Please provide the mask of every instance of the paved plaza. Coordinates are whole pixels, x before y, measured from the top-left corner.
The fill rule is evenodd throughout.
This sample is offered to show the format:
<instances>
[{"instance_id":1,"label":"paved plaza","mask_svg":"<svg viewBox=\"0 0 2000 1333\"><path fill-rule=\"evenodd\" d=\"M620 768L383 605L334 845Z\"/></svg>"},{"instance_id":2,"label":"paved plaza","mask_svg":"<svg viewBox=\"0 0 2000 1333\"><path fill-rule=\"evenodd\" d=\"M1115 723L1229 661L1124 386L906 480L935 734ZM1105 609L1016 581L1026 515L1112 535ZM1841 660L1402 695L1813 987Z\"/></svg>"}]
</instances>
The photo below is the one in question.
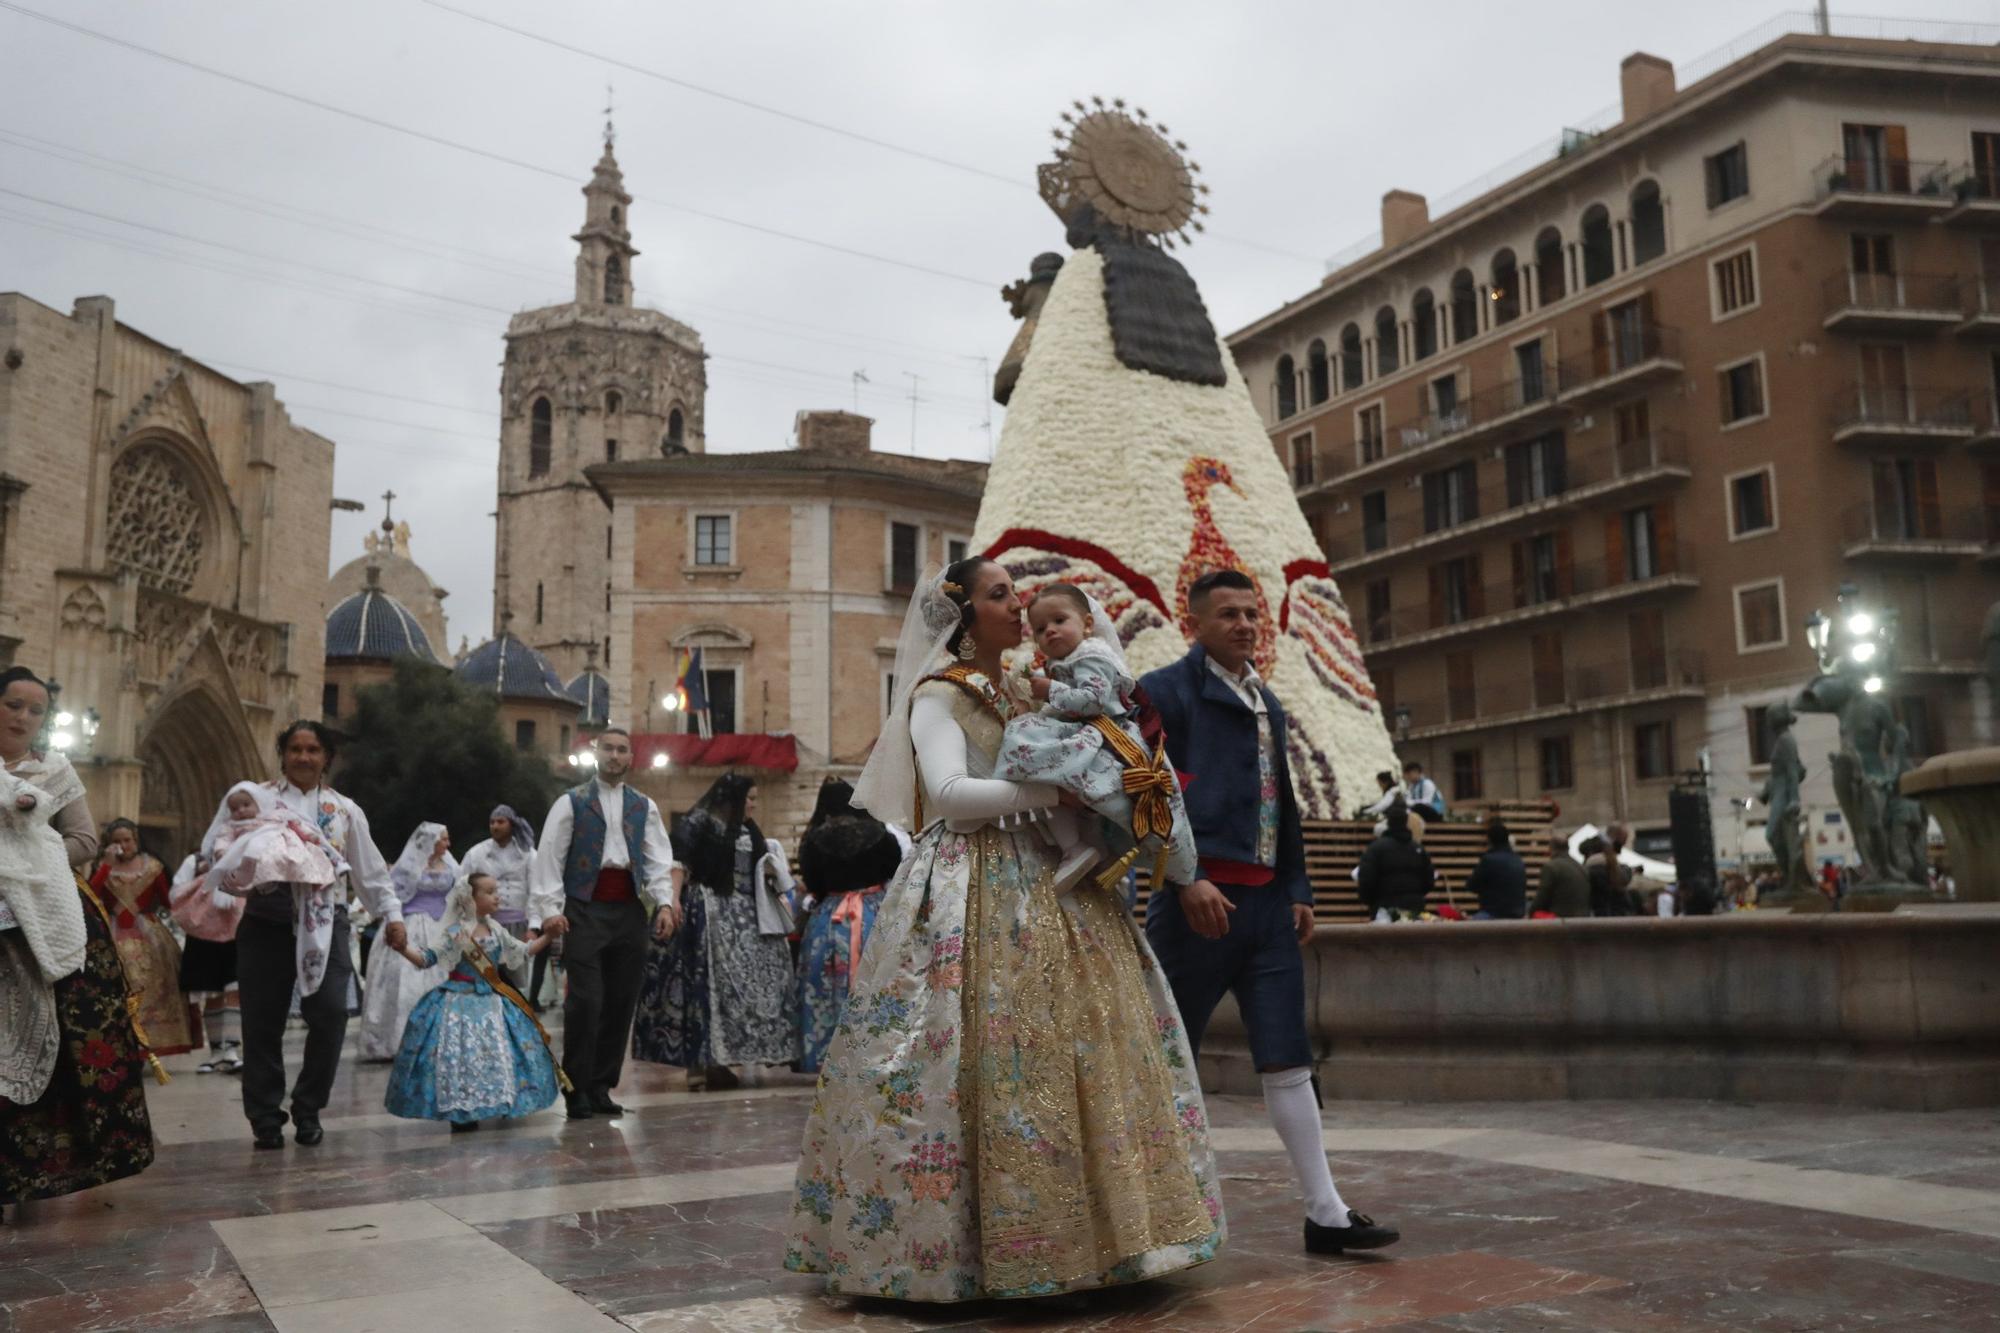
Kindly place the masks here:
<instances>
[{"instance_id":1,"label":"paved plaza","mask_svg":"<svg viewBox=\"0 0 2000 1333\"><path fill-rule=\"evenodd\" d=\"M1224 1254L1210 1266L1142 1286L1043 1301L926 1308L823 1300L816 1281L780 1271L794 1156L810 1092L801 1082L724 1094L687 1094L677 1072L642 1066L623 1091L627 1117L570 1125L554 1112L464 1136L380 1112L386 1067L355 1062L349 1053L319 1148L253 1152L232 1077L195 1075L192 1056L173 1059L174 1083L150 1091L161 1157L143 1176L25 1209L0 1235L0 1330L358 1333L476 1328L486 1333L705 1330L1131 1329L1276 1333L1280 1330L2000 1329L2000 1112L1894 1113L1706 1103L1333 1104L1324 1120L1336 1175L1350 1199L1403 1227L1403 1244L1378 1255L1323 1259L1303 1255L1288 1165L1255 1099L1212 1100L1231 1231Z\"/></svg>"}]
</instances>

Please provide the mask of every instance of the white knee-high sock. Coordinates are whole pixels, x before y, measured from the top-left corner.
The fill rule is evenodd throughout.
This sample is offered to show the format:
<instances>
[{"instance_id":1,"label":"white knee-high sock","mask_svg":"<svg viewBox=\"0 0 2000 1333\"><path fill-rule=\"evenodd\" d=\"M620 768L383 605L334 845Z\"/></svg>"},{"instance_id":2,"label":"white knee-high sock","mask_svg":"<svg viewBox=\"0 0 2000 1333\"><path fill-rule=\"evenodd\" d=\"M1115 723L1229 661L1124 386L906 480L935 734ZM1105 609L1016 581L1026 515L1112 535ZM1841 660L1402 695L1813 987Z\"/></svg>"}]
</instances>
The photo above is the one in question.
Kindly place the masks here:
<instances>
[{"instance_id":1,"label":"white knee-high sock","mask_svg":"<svg viewBox=\"0 0 2000 1333\"><path fill-rule=\"evenodd\" d=\"M1322 1129L1316 1098L1310 1085L1311 1069L1300 1067L1261 1075L1268 1115L1291 1160L1309 1219L1320 1225L1340 1227L1348 1226L1348 1209L1333 1180L1323 1146Z\"/></svg>"}]
</instances>

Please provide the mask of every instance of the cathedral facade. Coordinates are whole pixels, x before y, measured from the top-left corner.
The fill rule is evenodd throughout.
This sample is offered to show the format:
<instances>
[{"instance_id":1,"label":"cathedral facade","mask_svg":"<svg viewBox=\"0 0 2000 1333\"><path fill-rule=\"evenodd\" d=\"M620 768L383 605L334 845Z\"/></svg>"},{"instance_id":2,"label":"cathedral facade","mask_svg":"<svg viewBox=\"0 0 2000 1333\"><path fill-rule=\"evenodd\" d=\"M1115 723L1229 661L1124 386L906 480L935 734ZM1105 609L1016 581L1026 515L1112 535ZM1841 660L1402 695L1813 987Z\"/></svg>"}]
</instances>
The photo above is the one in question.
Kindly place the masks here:
<instances>
[{"instance_id":1,"label":"cathedral facade","mask_svg":"<svg viewBox=\"0 0 2000 1333\"><path fill-rule=\"evenodd\" d=\"M321 691L323 615L334 443L293 423L270 383L241 383L118 321L109 297L85 297L67 315L17 293L0 293L0 664L20 663L60 685L57 707L75 716L76 758L96 818L134 817L152 850L171 864L192 848L229 784L273 771L275 737L285 722L317 711Z\"/></svg>"},{"instance_id":2,"label":"cathedral facade","mask_svg":"<svg viewBox=\"0 0 2000 1333\"><path fill-rule=\"evenodd\" d=\"M513 634L548 658L566 681L610 660L610 515L604 500L585 477L585 468L606 462L704 452L705 351L696 331L662 313L633 305L630 205L608 132L604 151L583 193L587 208L576 242L574 301L518 314L509 323L503 367L493 632Z\"/></svg>"}]
</instances>

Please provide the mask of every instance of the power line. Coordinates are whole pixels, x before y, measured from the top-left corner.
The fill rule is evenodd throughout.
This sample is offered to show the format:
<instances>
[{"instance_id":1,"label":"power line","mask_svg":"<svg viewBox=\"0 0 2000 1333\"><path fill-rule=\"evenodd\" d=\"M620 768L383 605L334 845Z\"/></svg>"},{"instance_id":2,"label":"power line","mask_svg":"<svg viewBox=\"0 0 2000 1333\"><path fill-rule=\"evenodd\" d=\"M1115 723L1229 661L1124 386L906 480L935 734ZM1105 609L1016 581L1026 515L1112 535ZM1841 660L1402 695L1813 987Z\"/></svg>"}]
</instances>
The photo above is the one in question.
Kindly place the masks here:
<instances>
[{"instance_id":1,"label":"power line","mask_svg":"<svg viewBox=\"0 0 2000 1333\"><path fill-rule=\"evenodd\" d=\"M556 275L556 268L530 269L525 263L425 237L287 205L98 155L8 129L0 129L0 143L189 195L374 244L414 245L432 254L517 279L536 281ZM736 325L762 334L867 350L894 348L898 356L948 363L951 358L900 340L842 331L699 300L676 301L675 307L708 312L703 319ZM373 231L381 236L358 234Z\"/></svg>"},{"instance_id":2,"label":"power line","mask_svg":"<svg viewBox=\"0 0 2000 1333\"><path fill-rule=\"evenodd\" d=\"M597 52L437 0L418 0L424 5L601 64L608 65L688 91L907 157L1022 190L1035 189L1025 180L947 157L703 85L602 52ZM1323 258L1212 231L1208 232L1211 239L1319 266Z\"/></svg>"},{"instance_id":3,"label":"power line","mask_svg":"<svg viewBox=\"0 0 2000 1333\"><path fill-rule=\"evenodd\" d=\"M8 0L0 0L1 9L250 89L386 131L567 182L572 180L570 173L426 131L255 80L34 10ZM763 235L914 272L989 289L999 286L993 281L875 253L668 200L634 194L643 202Z\"/></svg>"},{"instance_id":4,"label":"power line","mask_svg":"<svg viewBox=\"0 0 2000 1333\"><path fill-rule=\"evenodd\" d=\"M291 268L299 268L322 275L507 316L514 314L514 309L293 260L117 216L0 186L0 194L109 222ZM274 282L341 297L362 298L277 275L203 263L197 258L133 245L127 241L80 229L72 230L50 226L52 230L65 231L162 257L255 278L261 282ZM835 380L843 378L840 374L724 353L713 353L710 359L726 364L739 363ZM424 318L448 319L441 313L392 306L381 307ZM489 330L487 323L449 319L453 323ZM975 401L959 395L944 395L970 405Z\"/></svg>"}]
</instances>

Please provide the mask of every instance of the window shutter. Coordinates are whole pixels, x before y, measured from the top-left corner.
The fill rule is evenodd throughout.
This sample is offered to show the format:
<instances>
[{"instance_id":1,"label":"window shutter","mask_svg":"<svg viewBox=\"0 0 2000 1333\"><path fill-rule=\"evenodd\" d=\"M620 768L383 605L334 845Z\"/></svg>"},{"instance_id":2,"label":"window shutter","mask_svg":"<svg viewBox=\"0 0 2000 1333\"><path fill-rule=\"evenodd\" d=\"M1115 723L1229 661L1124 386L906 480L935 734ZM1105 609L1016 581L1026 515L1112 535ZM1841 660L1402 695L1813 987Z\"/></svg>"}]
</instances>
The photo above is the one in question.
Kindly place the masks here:
<instances>
[{"instance_id":1,"label":"window shutter","mask_svg":"<svg viewBox=\"0 0 2000 1333\"><path fill-rule=\"evenodd\" d=\"M1895 533L1900 530L1895 465L1887 460L1878 459L1873 464L1874 533L1879 536L1888 533Z\"/></svg>"},{"instance_id":2,"label":"window shutter","mask_svg":"<svg viewBox=\"0 0 2000 1333\"><path fill-rule=\"evenodd\" d=\"M1896 191L1907 192L1911 187L1911 177L1906 127L1899 125L1888 125L1883 128L1885 151L1888 162L1889 177L1891 188Z\"/></svg>"},{"instance_id":3,"label":"window shutter","mask_svg":"<svg viewBox=\"0 0 2000 1333\"><path fill-rule=\"evenodd\" d=\"M1445 623L1445 602L1441 567L1434 565L1427 570L1430 623L1432 628L1442 627Z\"/></svg>"},{"instance_id":4,"label":"window shutter","mask_svg":"<svg viewBox=\"0 0 2000 1333\"><path fill-rule=\"evenodd\" d=\"M1942 529L1935 460L1922 458L1916 465L1917 514L1919 522L1919 535L1934 539L1943 536Z\"/></svg>"},{"instance_id":5,"label":"window shutter","mask_svg":"<svg viewBox=\"0 0 2000 1333\"><path fill-rule=\"evenodd\" d=\"M1609 317L1606 312L1600 311L1591 315L1592 363L1594 376L1601 377L1609 373L1610 365Z\"/></svg>"},{"instance_id":6,"label":"window shutter","mask_svg":"<svg viewBox=\"0 0 2000 1333\"><path fill-rule=\"evenodd\" d=\"M1606 517L1605 540L1605 587L1615 586L1626 581L1627 559L1625 549L1624 514L1614 513Z\"/></svg>"},{"instance_id":7,"label":"window shutter","mask_svg":"<svg viewBox=\"0 0 2000 1333\"><path fill-rule=\"evenodd\" d=\"M1562 529L1556 533L1557 596L1566 598L1574 593L1574 567L1571 535L1568 529Z\"/></svg>"},{"instance_id":8,"label":"window shutter","mask_svg":"<svg viewBox=\"0 0 2000 1333\"><path fill-rule=\"evenodd\" d=\"M1704 163L1705 171L1706 207L1713 210L1721 201L1720 196L1721 154L1706 159Z\"/></svg>"},{"instance_id":9,"label":"window shutter","mask_svg":"<svg viewBox=\"0 0 2000 1333\"><path fill-rule=\"evenodd\" d=\"M1484 586L1482 574L1482 560L1480 555L1475 554L1465 557L1466 578L1468 582L1467 597L1468 618L1477 618L1485 614L1484 601Z\"/></svg>"},{"instance_id":10,"label":"window shutter","mask_svg":"<svg viewBox=\"0 0 2000 1333\"><path fill-rule=\"evenodd\" d=\"M1656 572L1671 573L1676 569L1676 551L1674 517L1674 509L1671 501L1660 501L1653 509Z\"/></svg>"},{"instance_id":11,"label":"window shutter","mask_svg":"<svg viewBox=\"0 0 2000 1333\"><path fill-rule=\"evenodd\" d=\"M1528 606L1527 565L1526 543L1517 540L1510 546L1514 607L1519 608Z\"/></svg>"}]
</instances>

